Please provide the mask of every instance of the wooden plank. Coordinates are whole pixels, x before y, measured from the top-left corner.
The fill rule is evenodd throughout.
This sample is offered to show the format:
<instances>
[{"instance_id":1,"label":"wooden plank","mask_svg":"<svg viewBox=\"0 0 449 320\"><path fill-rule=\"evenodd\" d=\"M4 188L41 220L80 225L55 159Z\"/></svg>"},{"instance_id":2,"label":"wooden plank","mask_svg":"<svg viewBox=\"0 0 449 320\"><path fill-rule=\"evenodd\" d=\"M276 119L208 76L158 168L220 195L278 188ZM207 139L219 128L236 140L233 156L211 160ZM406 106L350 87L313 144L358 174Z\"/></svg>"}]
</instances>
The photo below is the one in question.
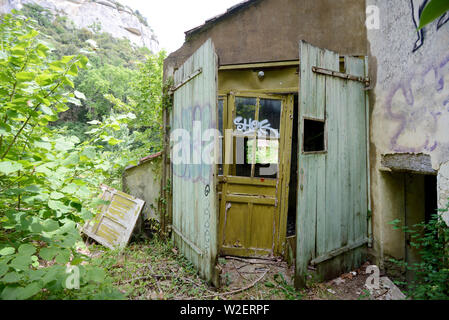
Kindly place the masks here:
<instances>
[{"instance_id":1,"label":"wooden plank","mask_svg":"<svg viewBox=\"0 0 449 320\"><path fill-rule=\"evenodd\" d=\"M274 206L276 203L276 198L274 197L254 196L250 196L238 195L228 194L226 197L227 201L230 202L246 203L261 204L270 205Z\"/></svg>"},{"instance_id":2,"label":"wooden plank","mask_svg":"<svg viewBox=\"0 0 449 320\"><path fill-rule=\"evenodd\" d=\"M345 176L345 169L348 164L345 159L346 135L345 133L346 129L344 122L347 116L347 112L345 103L346 97L345 93L341 88L341 79L332 77L326 77L326 109L329 141L328 142L328 156L326 162L326 215L325 228L327 236L325 250L320 250L320 255L340 247L342 241L346 241L346 221L345 216L346 212L345 207L348 200L347 195ZM337 54L333 52L333 62L330 68L338 70L339 64L339 59Z\"/></svg>"},{"instance_id":3,"label":"wooden plank","mask_svg":"<svg viewBox=\"0 0 449 320\"><path fill-rule=\"evenodd\" d=\"M172 225L172 230L188 245L200 256L204 255L203 254L202 250L198 247L185 236L176 228L173 226Z\"/></svg>"},{"instance_id":4,"label":"wooden plank","mask_svg":"<svg viewBox=\"0 0 449 320\"><path fill-rule=\"evenodd\" d=\"M286 248L287 225L289 202L289 193L291 174L291 166L292 158L299 156L296 154L292 154L293 121L294 119L294 96L290 95L284 102L284 107L282 119L283 135L284 136L283 143L280 147L280 150L286 150L281 153L281 161L280 170L281 174L280 187L280 201L279 227L277 227L276 233L277 247L275 248L275 252L280 252L281 255L287 255Z\"/></svg>"},{"instance_id":5,"label":"wooden plank","mask_svg":"<svg viewBox=\"0 0 449 320\"><path fill-rule=\"evenodd\" d=\"M326 153L306 154L300 151L303 150L304 126L304 118L320 119L325 120L326 106L325 92L326 82L325 76L313 73L311 67L314 66L325 66L326 61L330 59L329 55L323 50L314 47L302 41L300 43L300 74L299 103L300 107L299 114L299 158L298 165L300 186L298 190L297 217L297 245L296 278L295 282L297 286L304 286L307 272L307 267L310 260L314 258L316 254L317 224L317 207L322 211L323 205L317 203L317 190L322 190L324 181L323 175L317 175L318 169L326 157Z\"/></svg>"},{"instance_id":6,"label":"wooden plank","mask_svg":"<svg viewBox=\"0 0 449 320\"><path fill-rule=\"evenodd\" d=\"M355 222L354 229L354 233L352 241L368 236L367 229L368 197L368 171L366 158L367 152L367 144L368 138L366 129L367 125L366 120L366 93L362 83L350 83L349 86L350 91L349 96L353 98L351 106L355 121L352 125L354 128L353 135L354 143L354 150L352 150L355 162L352 168L353 177L352 181L353 187L352 193L356 196L354 200L354 212L353 221ZM352 57L346 57L346 63L348 72L360 76L364 76L366 71L365 64L365 60Z\"/></svg>"},{"instance_id":7,"label":"wooden plank","mask_svg":"<svg viewBox=\"0 0 449 320\"><path fill-rule=\"evenodd\" d=\"M234 184L248 185L261 186L276 186L277 184L277 179L259 178L240 177L236 176L227 176L223 177L223 182L228 182Z\"/></svg>"},{"instance_id":8,"label":"wooden plank","mask_svg":"<svg viewBox=\"0 0 449 320\"><path fill-rule=\"evenodd\" d=\"M312 260L310 263L313 266L323 262L327 260L329 260L342 254L355 249L364 245L368 243L368 238L365 238L360 240L352 242L349 244L345 246L335 250L333 250L327 253Z\"/></svg>"},{"instance_id":9,"label":"wooden plank","mask_svg":"<svg viewBox=\"0 0 449 320\"><path fill-rule=\"evenodd\" d=\"M250 185L236 184L228 183L229 187L228 186L227 194L243 195L256 195L261 196L276 197L276 187L274 186L269 187L260 185Z\"/></svg>"},{"instance_id":10,"label":"wooden plank","mask_svg":"<svg viewBox=\"0 0 449 320\"><path fill-rule=\"evenodd\" d=\"M233 70L244 69L265 68L282 67L291 66L295 66L299 65L299 60L295 60L291 61L275 62L262 63L244 64L228 65L224 65L219 67L219 70Z\"/></svg>"}]
</instances>

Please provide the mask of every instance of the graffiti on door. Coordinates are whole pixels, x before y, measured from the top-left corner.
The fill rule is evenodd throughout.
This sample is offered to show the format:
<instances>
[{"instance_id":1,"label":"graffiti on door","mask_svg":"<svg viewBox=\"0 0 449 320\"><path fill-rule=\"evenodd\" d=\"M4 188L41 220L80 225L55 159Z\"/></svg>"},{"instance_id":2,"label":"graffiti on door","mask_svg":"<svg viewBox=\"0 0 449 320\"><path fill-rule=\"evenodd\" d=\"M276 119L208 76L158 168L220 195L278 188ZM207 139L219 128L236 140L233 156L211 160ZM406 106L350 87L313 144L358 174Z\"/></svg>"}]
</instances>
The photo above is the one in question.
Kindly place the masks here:
<instances>
[{"instance_id":1,"label":"graffiti on door","mask_svg":"<svg viewBox=\"0 0 449 320\"><path fill-rule=\"evenodd\" d=\"M174 129L171 134L171 140L173 143L172 150L173 174L178 177L188 181L197 182L208 184L212 181L214 157L214 151L216 132L216 122L212 117L209 105L205 106L198 105L194 107L182 108L180 117L175 115L174 120Z\"/></svg>"}]
</instances>

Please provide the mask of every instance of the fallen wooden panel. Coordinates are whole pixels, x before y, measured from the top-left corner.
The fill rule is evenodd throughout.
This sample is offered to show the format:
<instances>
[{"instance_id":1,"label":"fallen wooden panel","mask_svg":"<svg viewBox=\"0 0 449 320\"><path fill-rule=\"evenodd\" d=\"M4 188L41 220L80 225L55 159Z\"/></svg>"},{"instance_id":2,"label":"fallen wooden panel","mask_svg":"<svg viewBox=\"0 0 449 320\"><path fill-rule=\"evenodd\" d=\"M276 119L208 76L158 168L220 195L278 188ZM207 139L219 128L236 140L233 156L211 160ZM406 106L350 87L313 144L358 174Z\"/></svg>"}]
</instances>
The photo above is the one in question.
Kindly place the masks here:
<instances>
[{"instance_id":1,"label":"fallen wooden panel","mask_svg":"<svg viewBox=\"0 0 449 320\"><path fill-rule=\"evenodd\" d=\"M85 224L83 231L86 235L103 245L111 249L122 248L126 246L130 238L137 220L143 208L145 201L141 200L105 185L101 185L102 193L101 199L109 202L109 204L104 205L100 213L93 219Z\"/></svg>"}]
</instances>

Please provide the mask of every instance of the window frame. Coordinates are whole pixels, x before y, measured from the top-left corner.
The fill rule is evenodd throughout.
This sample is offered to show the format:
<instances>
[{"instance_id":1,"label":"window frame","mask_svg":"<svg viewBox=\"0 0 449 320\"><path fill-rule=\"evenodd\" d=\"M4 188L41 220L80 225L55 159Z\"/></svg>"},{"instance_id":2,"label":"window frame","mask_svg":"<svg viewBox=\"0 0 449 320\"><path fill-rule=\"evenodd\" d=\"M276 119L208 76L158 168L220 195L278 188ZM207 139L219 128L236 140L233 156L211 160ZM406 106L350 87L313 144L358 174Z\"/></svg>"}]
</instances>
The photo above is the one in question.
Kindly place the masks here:
<instances>
[{"instance_id":1,"label":"window frame","mask_svg":"<svg viewBox=\"0 0 449 320\"><path fill-rule=\"evenodd\" d=\"M324 119L307 116L303 116L301 120L301 153L305 155L320 154L327 154L328 152L328 124L327 119ZM323 139L324 141L324 150L316 151L304 151L305 133L305 120L320 122L324 123Z\"/></svg>"},{"instance_id":2,"label":"window frame","mask_svg":"<svg viewBox=\"0 0 449 320\"><path fill-rule=\"evenodd\" d=\"M282 142L282 132L284 128L283 117L283 112L285 112L286 104L286 97L282 95L251 92L230 92L227 99L228 105L228 109L227 126L223 129L232 129L232 133L230 137L232 140L232 164L224 164L223 175L226 176L239 177L249 179L260 179L261 177L256 177L256 162L257 142L259 139L257 132L250 134L235 133L235 128L234 121L237 111L235 102L236 98L256 98L255 120L259 120L260 102L261 99L273 100L277 100L281 102L281 108L279 118L279 137L275 138L270 136L266 137L260 140L278 140L278 157L276 178L270 177L263 178L269 180L275 180L279 179L282 159L282 155L281 151L283 147ZM243 138L253 139L252 155L251 172L251 176L236 176L236 160L235 155L236 141L236 137ZM226 152L224 152L223 158L227 157ZM228 144L225 141L224 144Z\"/></svg>"}]
</instances>

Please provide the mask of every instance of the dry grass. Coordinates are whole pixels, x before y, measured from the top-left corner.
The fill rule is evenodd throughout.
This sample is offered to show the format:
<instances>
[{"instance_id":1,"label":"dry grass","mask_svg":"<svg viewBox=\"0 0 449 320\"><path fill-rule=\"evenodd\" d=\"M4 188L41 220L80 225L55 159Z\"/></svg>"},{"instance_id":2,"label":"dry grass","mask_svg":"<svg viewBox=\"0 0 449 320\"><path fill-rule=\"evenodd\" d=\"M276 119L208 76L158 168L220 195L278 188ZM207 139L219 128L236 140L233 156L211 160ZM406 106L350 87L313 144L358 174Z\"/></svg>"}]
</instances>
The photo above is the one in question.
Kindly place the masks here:
<instances>
[{"instance_id":1,"label":"dry grass","mask_svg":"<svg viewBox=\"0 0 449 320\"><path fill-rule=\"evenodd\" d=\"M299 299L302 295L294 290L290 282L290 274L286 275L284 262L268 263L262 260L252 263L220 258L219 263L222 269L221 276L222 287L217 290L199 277L195 268L189 261L179 254L178 250L169 243L156 239L141 243L133 243L120 252L108 250L101 246L95 245L89 246L89 250L95 257L95 263L105 268L113 279L116 286L131 300L187 300L191 299L198 300L228 299L233 300L256 300Z\"/></svg>"}]
</instances>

